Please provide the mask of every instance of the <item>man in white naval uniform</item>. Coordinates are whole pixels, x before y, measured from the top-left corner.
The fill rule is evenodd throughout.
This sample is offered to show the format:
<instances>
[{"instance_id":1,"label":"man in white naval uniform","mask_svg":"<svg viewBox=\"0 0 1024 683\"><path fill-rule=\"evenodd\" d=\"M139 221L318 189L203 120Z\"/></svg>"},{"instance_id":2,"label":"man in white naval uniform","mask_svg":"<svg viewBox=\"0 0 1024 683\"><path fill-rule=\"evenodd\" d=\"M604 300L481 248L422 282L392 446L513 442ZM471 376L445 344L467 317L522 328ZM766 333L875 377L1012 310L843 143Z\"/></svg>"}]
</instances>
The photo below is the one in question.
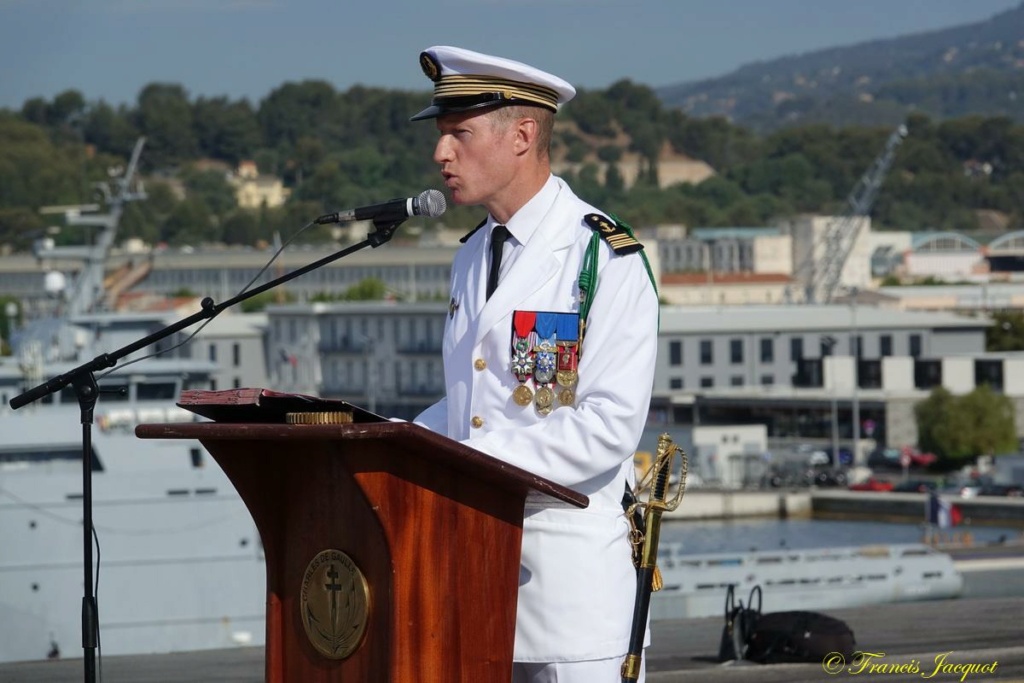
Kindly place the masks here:
<instances>
[{"instance_id":1,"label":"man in white naval uniform","mask_svg":"<svg viewBox=\"0 0 1024 683\"><path fill-rule=\"evenodd\" d=\"M415 418L418 424L589 496L588 509L527 509L524 525L513 673L515 683L619 683L621 665L627 650L637 581L622 504L625 485L634 483L633 455L648 414L657 345L658 301L646 263L629 231L581 200L550 170L549 145L555 110L576 93L564 80L517 62L441 45L427 50L419 58L424 72L436 83L432 105L412 119L436 119L439 137L434 156L454 203L486 207L487 221L467 236L453 263L449 311L443 342L446 397ZM509 235L496 260L497 286L489 296L492 231L504 225ZM544 339L555 340L559 353L557 380L541 372ZM586 312L582 337L576 333Z\"/></svg>"}]
</instances>

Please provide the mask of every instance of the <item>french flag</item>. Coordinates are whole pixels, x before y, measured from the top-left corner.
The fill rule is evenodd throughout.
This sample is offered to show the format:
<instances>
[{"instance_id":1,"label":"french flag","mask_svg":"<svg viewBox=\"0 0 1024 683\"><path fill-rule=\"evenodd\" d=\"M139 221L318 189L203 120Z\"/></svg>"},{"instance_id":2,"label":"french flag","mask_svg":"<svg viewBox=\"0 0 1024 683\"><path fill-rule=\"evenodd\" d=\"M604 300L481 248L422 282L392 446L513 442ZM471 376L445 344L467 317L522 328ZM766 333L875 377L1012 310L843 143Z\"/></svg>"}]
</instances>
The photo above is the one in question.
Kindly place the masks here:
<instances>
[{"instance_id":1,"label":"french flag","mask_svg":"<svg viewBox=\"0 0 1024 683\"><path fill-rule=\"evenodd\" d=\"M956 505L940 498L937 493L931 492L926 504L926 511L928 523L939 528L944 529L950 528L961 523L962 519L962 514L960 508Z\"/></svg>"}]
</instances>

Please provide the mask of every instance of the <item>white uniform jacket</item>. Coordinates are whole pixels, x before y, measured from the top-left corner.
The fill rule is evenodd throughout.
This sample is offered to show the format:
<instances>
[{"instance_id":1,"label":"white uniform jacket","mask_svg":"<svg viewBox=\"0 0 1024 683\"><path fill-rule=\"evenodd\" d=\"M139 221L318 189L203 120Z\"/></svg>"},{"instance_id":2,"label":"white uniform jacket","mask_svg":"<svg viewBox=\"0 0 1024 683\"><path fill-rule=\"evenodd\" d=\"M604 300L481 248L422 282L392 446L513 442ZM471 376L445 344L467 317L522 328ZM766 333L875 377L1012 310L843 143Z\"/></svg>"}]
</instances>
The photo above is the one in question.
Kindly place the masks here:
<instances>
[{"instance_id":1,"label":"white uniform jacket","mask_svg":"<svg viewBox=\"0 0 1024 683\"><path fill-rule=\"evenodd\" d=\"M634 481L632 457L646 421L653 382L657 344L658 299L640 255L617 255L601 240L597 283L579 359L575 407L560 406L544 417L531 405L522 408L511 399L518 382L510 369L513 311L574 312L579 308L578 278L593 231L582 218L597 211L577 197L564 182L553 175L543 189L507 223L514 236L529 221L528 236L490 300L485 300L489 237L494 218L469 238L453 259L451 303L443 340L446 398L424 411L415 422L479 450L590 496L588 509L526 509L514 660L525 662L577 661L613 657L627 653L636 582L621 502L625 483Z\"/></svg>"}]
</instances>

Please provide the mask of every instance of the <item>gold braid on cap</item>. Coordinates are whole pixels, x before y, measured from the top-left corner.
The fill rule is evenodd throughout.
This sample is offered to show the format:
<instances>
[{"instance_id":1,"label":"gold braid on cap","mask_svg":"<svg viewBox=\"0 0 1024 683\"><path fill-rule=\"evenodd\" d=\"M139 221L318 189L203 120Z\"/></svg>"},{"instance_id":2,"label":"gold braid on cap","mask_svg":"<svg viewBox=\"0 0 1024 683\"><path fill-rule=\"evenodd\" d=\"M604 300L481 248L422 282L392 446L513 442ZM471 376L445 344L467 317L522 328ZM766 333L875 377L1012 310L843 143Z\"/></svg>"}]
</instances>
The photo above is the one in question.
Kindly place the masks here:
<instances>
[{"instance_id":1,"label":"gold braid on cap","mask_svg":"<svg viewBox=\"0 0 1024 683\"><path fill-rule=\"evenodd\" d=\"M558 96L556 91L544 86L496 77L473 75L444 75L435 82L434 97L435 101L442 98L469 97L489 93L499 93L504 100L524 100L557 111Z\"/></svg>"}]
</instances>

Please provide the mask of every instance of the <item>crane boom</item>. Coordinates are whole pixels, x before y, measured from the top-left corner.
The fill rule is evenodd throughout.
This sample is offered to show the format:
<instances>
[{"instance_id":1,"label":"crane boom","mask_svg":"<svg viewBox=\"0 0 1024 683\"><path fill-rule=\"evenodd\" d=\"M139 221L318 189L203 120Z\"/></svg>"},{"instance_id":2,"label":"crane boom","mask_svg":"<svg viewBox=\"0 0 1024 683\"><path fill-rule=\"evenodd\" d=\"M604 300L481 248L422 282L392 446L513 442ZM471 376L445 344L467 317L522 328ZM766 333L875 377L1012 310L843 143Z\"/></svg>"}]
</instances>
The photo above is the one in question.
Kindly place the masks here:
<instances>
[{"instance_id":1,"label":"crane boom","mask_svg":"<svg viewBox=\"0 0 1024 683\"><path fill-rule=\"evenodd\" d=\"M813 268L806 289L806 302L811 303L830 303L837 289L842 272L860 232L862 223L859 219L868 214L876 198L883 180L893 160L897 149L908 134L906 125L900 125L889 137L883 151L875 160L872 165L862 176L848 197L846 211L841 215L834 217L825 228L822 249L812 248L807 258L815 262L820 252L822 261Z\"/></svg>"}]
</instances>

